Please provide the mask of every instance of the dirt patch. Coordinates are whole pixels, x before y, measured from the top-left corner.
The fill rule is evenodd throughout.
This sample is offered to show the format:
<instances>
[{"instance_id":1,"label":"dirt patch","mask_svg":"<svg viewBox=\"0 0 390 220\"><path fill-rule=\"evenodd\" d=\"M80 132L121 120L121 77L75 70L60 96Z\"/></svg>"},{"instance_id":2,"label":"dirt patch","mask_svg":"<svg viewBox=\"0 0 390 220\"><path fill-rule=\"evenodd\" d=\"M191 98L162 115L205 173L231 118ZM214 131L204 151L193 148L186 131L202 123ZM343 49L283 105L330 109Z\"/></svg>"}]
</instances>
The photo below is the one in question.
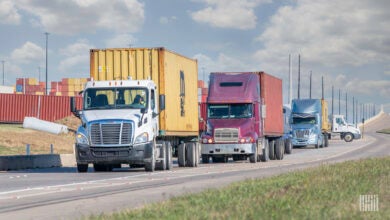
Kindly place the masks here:
<instances>
[{"instance_id":1,"label":"dirt patch","mask_svg":"<svg viewBox=\"0 0 390 220\"><path fill-rule=\"evenodd\" d=\"M74 132L70 132L67 134L61 134L57 135L40 131L29 129L24 129L22 125L18 125L0 124L0 155L22 155L26 154L26 145L29 144L31 154L46 154L50 153L50 149L51 144L53 145L54 153L61 154L66 154L73 153L73 146L75 139ZM75 116L72 116L65 118L55 122L61 124L62 124L75 131L81 123L79 119Z\"/></svg>"}]
</instances>

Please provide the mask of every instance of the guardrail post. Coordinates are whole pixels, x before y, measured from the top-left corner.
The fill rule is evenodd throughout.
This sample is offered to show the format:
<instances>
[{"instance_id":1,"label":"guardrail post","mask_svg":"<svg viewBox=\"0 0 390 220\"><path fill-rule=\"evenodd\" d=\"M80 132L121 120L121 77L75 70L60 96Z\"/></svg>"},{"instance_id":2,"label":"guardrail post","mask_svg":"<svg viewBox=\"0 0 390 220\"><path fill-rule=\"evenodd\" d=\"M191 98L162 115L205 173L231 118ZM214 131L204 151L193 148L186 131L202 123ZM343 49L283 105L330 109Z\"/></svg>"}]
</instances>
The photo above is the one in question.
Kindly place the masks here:
<instances>
[{"instance_id":1,"label":"guardrail post","mask_svg":"<svg viewBox=\"0 0 390 220\"><path fill-rule=\"evenodd\" d=\"M30 144L26 144L26 155L30 155Z\"/></svg>"}]
</instances>

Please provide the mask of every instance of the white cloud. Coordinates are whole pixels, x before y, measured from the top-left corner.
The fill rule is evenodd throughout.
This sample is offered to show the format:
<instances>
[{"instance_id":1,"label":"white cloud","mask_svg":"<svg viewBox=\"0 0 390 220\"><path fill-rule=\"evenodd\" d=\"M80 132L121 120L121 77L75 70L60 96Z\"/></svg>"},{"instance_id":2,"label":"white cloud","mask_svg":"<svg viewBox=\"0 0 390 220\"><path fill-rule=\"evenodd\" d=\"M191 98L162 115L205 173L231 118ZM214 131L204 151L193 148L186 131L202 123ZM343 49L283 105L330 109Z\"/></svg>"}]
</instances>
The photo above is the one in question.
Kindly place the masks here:
<instances>
[{"instance_id":1,"label":"white cloud","mask_svg":"<svg viewBox=\"0 0 390 220\"><path fill-rule=\"evenodd\" d=\"M243 0L239 1L213 0L199 0L196 2L202 2L208 5L204 9L191 13L191 18L197 22L205 23L215 27L224 28L228 28L244 30L252 29L256 27L257 20L257 16L255 14L254 9L261 4L270 2L270 0Z\"/></svg>"},{"instance_id":2,"label":"white cloud","mask_svg":"<svg viewBox=\"0 0 390 220\"><path fill-rule=\"evenodd\" d=\"M30 62L42 60L44 54L44 50L40 47L37 45L33 43L28 41L21 47L14 50L11 54L11 58L14 62L19 63L30 63Z\"/></svg>"},{"instance_id":3,"label":"white cloud","mask_svg":"<svg viewBox=\"0 0 390 220\"><path fill-rule=\"evenodd\" d=\"M35 24L39 24L45 30L51 33L73 35L85 32L94 33L97 29L104 30L110 30L121 33L135 32L138 31L143 24L144 20L144 5L136 0L116 0L108 2L104 0L84 0L80 1L76 0L68 1L55 0L47 1L40 0L36 1L20 0L15 3L19 9L27 12L37 17L37 20L29 21Z\"/></svg>"},{"instance_id":4,"label":"white cloud","mask_svg":"<svg viewBox=\"0 0 390 220\"><path fill-rule=\"evenodd\" d=\"M91 48L94 48L94 46L90 44L87 40L81 39L76 42L76 43L69 45L65 48L60 50L60 54L61 54L66 57L60 63L58 68L61 72L68 73L70 73L73 67L80 66L83 68L89 66L89 52Z\"/></svg>"},{"instance_id":5,"label":"white cloud","mask_svg":"<svg viewBox=\"0 0 390 220\"><path fill-rule=\"evenodd\" d=\"M177 18L176 16L167 17L163 16L159 19L160 24L164 24L162 25L170 23L178 19Z\"/></svg>"},{"instance_id":6,"label":"white cloud","mask_svg":"<svg viewBox=\"0 0 390 220\"><path fill-rule=\"evenodd\" d=\"M196 54L193 58L198 60L199 72L199 73L203 74L203 72L202 68L205 68L205 71L207 74L211 72L220 72L227 71L231 72L240 71L254 71L256 70L250 68L247 64L243 62L239 59L232 57L222 53L221 52L215 60L214 60L208 56L200 53L201 54Z\"/></svg>"},{"instance_id":7,"label":"white cloud","mask_svg":"<svg viewBox=\"0 0 390 220\"><path fill-rule=\"evenodd\" d=\"M105 43L107 48L126 48L134 45L137 41L137 39L133 36L129 34L119 34L112 38L107 40L106 41Z\"/></svg>"},{"instance_id":8,"label":"white cloud","mask_svg":"<svg viewBox=\"0 0 390 220\"><path fill-rule=\"evenodd\" d=\"M1 1L0 4L0 23L7 24L11 24L16 25L20 24L21 17L13 1Z\"/></svg>"},{"instance_id":9,"label":"white cloud","mask_svg":"<svg viewBox=\"0 0 390 220\"><path fill-rule=\"evenodd\" d=\"M286 6L279 8L276 14L272 16L269 26L266 29L257 39L265 45L264 49L258 50L255 56L259 61L264 61L269 64L274 65L281 62L287 54L291 53L296 54L300 53L304 58L305 62L315 65L332 66L343 66L347 65L358 66L374 62L390 62L390 42L389 38L390 34L390 14L387 12L390 7L390 2L386 0L377 1L363 0L357 1L353 0L339 1L335 0L323 1L298 0L296 6Z\"/></svg>"}]
</instances>

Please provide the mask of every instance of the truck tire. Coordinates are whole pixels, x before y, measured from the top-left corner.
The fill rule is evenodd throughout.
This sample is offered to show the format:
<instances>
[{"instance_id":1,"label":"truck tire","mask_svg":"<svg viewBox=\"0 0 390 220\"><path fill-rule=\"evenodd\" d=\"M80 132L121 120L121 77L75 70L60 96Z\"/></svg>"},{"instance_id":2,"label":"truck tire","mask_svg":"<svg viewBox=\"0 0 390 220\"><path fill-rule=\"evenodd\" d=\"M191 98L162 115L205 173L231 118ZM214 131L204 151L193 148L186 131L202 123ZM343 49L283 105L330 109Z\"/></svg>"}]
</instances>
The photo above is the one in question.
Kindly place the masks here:
<instances>
[{"instance_id":1,"label":"truck tire","mask_svg":"<svg viewBox=\"0 0 390 220\"><path fill-rule=\"evenodd\" d=\"M156 143L161 144L161 146L159 150L160 152L160 156L159 161L156 162L155 167L156 170L165 170L166 168L166 143L163 141L161 141Z\"/></svg>"},{"instance_id":2,"label":"truck tire","mask_svg":"<svg viewBox=\"0 0 390 220\"><path fill-rule=\"evenodd\" d=\"M78 164L77 162L77 171L81 173L83 173L88 171L88 164Z\"/></svg>"},{"instance_id":3,"label":"truck tire","mask_svg":"<svg viewBox=\"0 0 390 220\"><path fill-rule=\"evenodd\" d=\"M151 151L150 154L151 154L150 159L149 161L145 162L145 171L150 172L154 172L156 167L156 163L155 146L156 144L154 143L152 147L152 149L147 149L146 151L150 150Z\"/></svg>"},{"instance_id":4,"label":"truck tire","mask_svg":"<svg viewBox=\"0 0 390 220\"><path fill-rule=\"evenodd\" d=\"M201 158L202 156L202 163L206 164L209 163L209 155L205 154L202 154Z\"/></svg>"},{"instance_id":5,"label":"truck tire","mask_svg":"<svg viewBox=\"0 0 390 220\"><path fill-rule=\"evenodd\" d=\"M186 147L186 157L187 155L186 165L189 167L196 167L196 154L197 156L196 149L196 143L188 143Z\"/></svg>"},{"instance_id":6,"label":"truck tire","mask_svg":"<svg viewBox=\"0 0 390 220\"><path fill-rule=\"evenodd\" d=\"M291 154L292 152L293 147L292 144L291 139L286 139L285 142L285 153L287 154Z\"/></svg>"},{"instance_id":7,"label":"truck tire","mask_svg":"<svg viewBox=\"0 0 390 220\"><path fill-rule=\"evenodd\" d=\"M282 160L284 156L284 144L283 140L279 139L276 140L275 149L275 159L280 160Z\"/></svg>"},{"instance_id":8,"label":"truck tire","mask_svg":"<svg viewBox=\"0 0 390 220\"><path fill-rule=\"evenodd\" d=\"M352 142L353 138L353 134L351 133L346 133L344 136L345 143L346 142Z\"/></svg>"},{"instance_id":9,"label":"truck tire","mask_svg":"<svg viewBox=\"0 0 390 220\"><path fill-rule=\"evenodd\" d=\"M266 139L264 143L265 143L265 145L263 149L262 150L261 160L262 162L266 162L270 160L269 155L269 143L267 139Z\"/></svg>"},{"instance_id":10,"label":"truck tire","mask_svg":"<svg viewBox=\"0 0 390 220\"><path fill-rule=\"evenodd\" d=\"M315 148L318 149L321 145L319 137L318 137L316 145L315 143Z\"/></svg>"},{"instance_id":11,"label":"truck tire","mask_svg":"<svg viewBox=\"0 0 390 220\"><path fill-rule=\"evenodd\" d=\"M253 154L249 155L249 159L250 163L255 163L257 162L258 152L258 144L256 144L255 148L255 152Z\"/></svg>"},{"instance_id":12,"label":"truck tire","mask_svg":"<svg viewBox=\"0 0 390 220\"><path fill-rule=\"evenodd\" d=\"M271 140L270 142L269 140L269 159L271 160L275 160L275 140Z\"/></svg>"},{"instance_id":13,"label":"truck tire","mask_svg":"<svg viewBox=\"0 0 390 220\"><path fill-rule=\"evenodd\" d=\"M328 147L329 145L329 137L326 133L324 136L324 147Z\"/></svg>"},{"instance_id":14,"label":"truck tire","mask_svg":"<svg viewBox=\"0 0 390 220\"><path fill-rule=\"evenodd\" d=\"M200 162L200 156L201 152L200 145L197 141L195 144L195 153L196 151L195 158L195 167L199 167L198 166Z\"/></svg>"},{"instance_id":15,"label":"truck tire","mask_svg":"<svg viewBox=\"0 0 390 220\"><path fill-rule=\"evenodd\" d=\"M185 167L186 163L186 144L184 143L182 143L178 145L178 156L177 154L178 159L178 163L179 167Z\"/></svg>"},{"instance_id":16,"label":"truck tire","mask_svg":"<svg viewBox=\"0 0 390 220\"><path fill-rule=\"evenodd\" d=\"M166 150L166 157L165 155L166 163L166 170L171 170L173 166L172 159L172 147L170 142L168 141L165 142Z\"/></svg>"}]
</instances>

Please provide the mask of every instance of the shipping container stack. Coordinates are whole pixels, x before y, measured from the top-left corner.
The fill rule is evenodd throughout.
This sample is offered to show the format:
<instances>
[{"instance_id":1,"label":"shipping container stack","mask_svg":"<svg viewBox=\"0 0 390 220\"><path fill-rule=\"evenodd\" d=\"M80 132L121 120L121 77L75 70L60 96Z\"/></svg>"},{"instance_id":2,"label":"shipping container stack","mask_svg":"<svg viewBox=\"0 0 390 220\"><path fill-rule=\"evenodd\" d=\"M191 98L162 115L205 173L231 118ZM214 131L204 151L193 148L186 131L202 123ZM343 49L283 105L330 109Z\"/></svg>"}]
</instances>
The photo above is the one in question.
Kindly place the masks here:
<instances>
[{"instance_id":1,"label":"shipping container stack","mask_svg":"<svg viewBox=\"0 0 390 220\"><path fill-rule=\"evenodd\" d=\"M37 82L39 81L35 78L17 78L16 81L16 94L38 95L44 95L45 93L45 82Z\"/></svg>"},{"instance_id":2,"label":"shipping container stack","mask_svg":"<svg viewBox=\"0 0 390 220\"><path fill-rule=\"evenodd\" d=\"M79 92L83 90L84 85L88 80L89 82L89 78L63 78L61 81L57 82L51 82L51 86L50 95L61 96L79 96Z\"/></svg>"}]
</instances>

